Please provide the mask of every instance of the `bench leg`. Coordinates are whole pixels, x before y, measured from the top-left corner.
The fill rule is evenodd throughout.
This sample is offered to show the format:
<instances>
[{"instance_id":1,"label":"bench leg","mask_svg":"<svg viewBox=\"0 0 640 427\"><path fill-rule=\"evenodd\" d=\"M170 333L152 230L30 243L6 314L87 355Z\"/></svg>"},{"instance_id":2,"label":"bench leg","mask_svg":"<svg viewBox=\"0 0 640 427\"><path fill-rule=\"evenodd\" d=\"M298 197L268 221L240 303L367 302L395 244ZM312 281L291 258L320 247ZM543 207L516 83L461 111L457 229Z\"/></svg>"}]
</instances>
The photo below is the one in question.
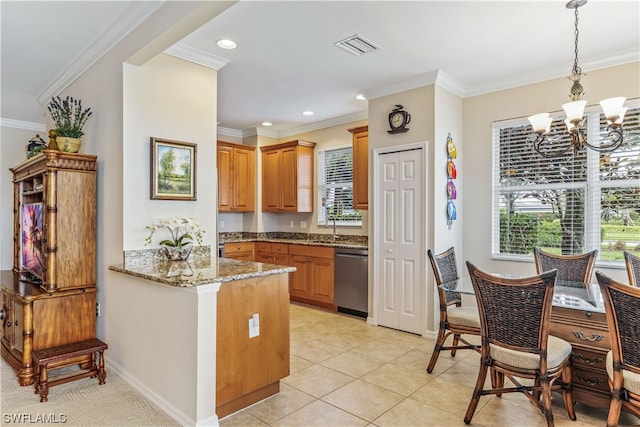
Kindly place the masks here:
<instances>
[{"instance_id":1,"label":"bench leg","mask_svg":"<svg viewBox=\"0 0 640 427\"><path fill-rule=\"evenodd\" d=\"M40 376L37 388L40 394L40 402L47 402L48 398L47 399L49 389L48 382L48 377L47 366L45 365L40 367Z\"/></svg>"},{"instance_id":2,"label":"bench leg","mask_svg":"<svg viewBox=\"0 0 640 427\"><path fill-rule=\"evenodd\" d=\"M103 351L99 351L98 360L99 358L98 367L98 373L99 385L105 384L106 372L104 368L104 358Z\"/></svg>"}]
</instances>

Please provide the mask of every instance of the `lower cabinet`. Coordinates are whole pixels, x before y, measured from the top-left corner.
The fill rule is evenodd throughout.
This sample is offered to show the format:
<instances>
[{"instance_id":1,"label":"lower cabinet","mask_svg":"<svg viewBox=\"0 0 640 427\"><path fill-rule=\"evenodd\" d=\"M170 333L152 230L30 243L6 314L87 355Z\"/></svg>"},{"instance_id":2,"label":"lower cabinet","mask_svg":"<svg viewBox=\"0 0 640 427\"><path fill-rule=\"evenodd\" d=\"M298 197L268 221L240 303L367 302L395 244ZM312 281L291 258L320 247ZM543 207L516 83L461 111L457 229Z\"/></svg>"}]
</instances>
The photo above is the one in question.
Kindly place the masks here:
<instances>
[{"instance_id":1,"label":"lower cabinet","mask_svg":"<svg viewBox=\"0 0 640 427\"><path fill-rule=\"evenodd\" d=\"M18 281L17 274L7 271L2 274L0 318L2 319L2 333L0 344L2 357L17 371L20 385L25 386L33 383L36 371L32 358L32 351L95 338L96 322L96 287L62 291L50 293L41 291L36 285ZM89 356L80 356L51 364L52 367L69 365L86 361Z\"/></svg>"},{"instance_id":2,"label":"lower cabinet","mask_svg":"<svg viewBox=\"0 0 640 427\"><path fill-rule=\"evenodd\" d=\"M330 247L309 246L301 245L289 245L289 254L292 266L296 267L296 271L291 273L290 292L290 296L291 300L310 304L336 310L334 303L334 249Z\"/></svg>"},{"instance_id":3,"label":"lower cabinet","mask_svg":"<svg viewBox=\"0 0 640 427\"><path fill-rule=\"evenodd\" d=\"M550 334L568 341L573 347L572 370L573 400L592 406L603 408L609 408L610 394L606 369L606 356L611 347L608 328L605 314L593 312L557 307L553 306L551 316Z\"/></svg>"},{"instance_id":4,"label":"lower cabinet","mask_svg":"<svg viewBox=\"0 0 640 427\"><path fill-rule=\"evenodd\" d=\"M216 414L221 418L266 398L279 392L280 379L288 376L290 372L290 314L288 291L289 273L280 274L222 283L218 295L217 310L216 403ZM249 321L255 317L259 323L252 331L249 326Z\"/></svg>"},{"instance_id":5,"label":"lower cabinet","mask_svg":"<svg viewBox=\"0 0 640 427\"><path fill-rule=\"evenodd\" d=\"M256 261L258 262L289 266L291 266L289 254L289 244L264 242L256 242Z\"/></svg>"},{"instance_id":6,"label":"lower cabinet","mask_svg":"<svg viewBox=\"0 0 640 427\"><path fill-rule=\"evenodd\" d=\"M225 258L234 259L244 261L254 261L254 242L235 242L233 243L225 243Z\"/></svg>"}]
</instances>

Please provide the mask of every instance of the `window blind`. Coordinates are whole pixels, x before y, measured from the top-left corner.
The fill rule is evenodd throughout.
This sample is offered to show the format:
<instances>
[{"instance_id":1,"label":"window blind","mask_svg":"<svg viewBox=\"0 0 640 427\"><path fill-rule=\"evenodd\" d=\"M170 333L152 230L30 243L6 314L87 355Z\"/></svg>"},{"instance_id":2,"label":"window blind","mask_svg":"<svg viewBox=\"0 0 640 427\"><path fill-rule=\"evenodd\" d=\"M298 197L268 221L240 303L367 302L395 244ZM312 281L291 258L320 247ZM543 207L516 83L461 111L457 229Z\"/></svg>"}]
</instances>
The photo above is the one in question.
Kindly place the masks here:
<instances>
[{"instance_id":1,"label":"window blind","mask_svg":"<svg viewBox=\"0 0 640 427\"><path fill-rule=\"evenodd\" d=\"M322 150L318 152L319 183L318 224L324 225L333 220L342 225L360 225L362 220L361 211L353 209L353 159L351 147Z\"/></svg>"},{"instance_id":2,"label":"window blind","mask_svg":"<svg viewBox=\"0 0 640 427\"><path fill-rule=\"evenodd\" d=\"M556 158L544 158L532 149L532 129L526 120L496 124L493 128L493 254L515 258L531 256L534 246L554 253L573 254L598 249L600 260L614 263L623 261L622 250L628 250L640 253L640 105L636 99L629 107L624 123L625 145L613 153L599 153L590 149L582 149L575 155L571 152ZM585 113L588 140L593 143L607 137L606 119L593 107ZM570 140L563 121L564 117L559 115L552 122L552 136L563 142Z\"/></svg>"}]
</instances>

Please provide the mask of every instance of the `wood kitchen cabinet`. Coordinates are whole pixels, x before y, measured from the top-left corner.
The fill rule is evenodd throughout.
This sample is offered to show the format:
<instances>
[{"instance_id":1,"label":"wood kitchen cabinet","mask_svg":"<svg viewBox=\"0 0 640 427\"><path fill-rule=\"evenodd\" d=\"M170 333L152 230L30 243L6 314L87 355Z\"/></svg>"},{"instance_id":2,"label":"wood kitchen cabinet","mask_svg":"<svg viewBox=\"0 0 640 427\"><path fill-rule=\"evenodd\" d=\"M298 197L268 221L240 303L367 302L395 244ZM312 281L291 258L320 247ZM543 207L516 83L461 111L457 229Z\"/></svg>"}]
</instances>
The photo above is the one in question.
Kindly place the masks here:
<instances>
[{"instance_id":1,"label":"wood kitchen cabinet","mask_svg":"<svg viewBox=\"0 0 640 427\"><path fill-rule=\"evenodd\" d=\"M217 146L218 195L218 208L219 212L253 212L255 208L255 147L218 141Z\"/></svg>"},{"instance_id":2,"label":"wood kitchen cabinet","mask_svg":"<svg viewBox=\"0 0 640 427\"><path fill-rule=\"evenodd\" d=\"M353 205L355 209L368 210L368 125L354 128L348 130L352 135L353 171Z\"/></svg>"},{"instance_id":3,"label":"wood kitchen cabinet","mask_svg":"<svg viewBox=\"0 0 640 427\"><path fill-rule=\"evenodd\" d=\"M301 245L289 245L289 253L291 262L291 266L296 267L297 270L291 274L290 289L290 296L291 300L310 304L334 310L336 310L334 303L334 248L330 247L325 247Z\"/></svg>"},{"instance_id":4,"label":"wood kitchen cabinet","mask_svg":"<svg viewBox=\"0 0 640 427\"><path fill-rule=\"evenodd\" d=\"M216 413L219 419L279 392L280 380L290 374L290 312L288 292L288 273L278 274L222 283L217 296L217 334L215 339L217 344L216 371ZM254 316L258 319L259 325L255 335L250 335L248 323Z\"/></svg>"},{"instance_id":5,"label":"wood kitchen cabinet","mask_svg":"<svg viewBox=\"0 0 640 427\"><path fill-rule=\"evenodd\" d=\"M225 244L225 258L227 258L245 261L254 261L254 242L230 242Z\"/></svg>"},{"instance_id":6,"label":"wood kitchen cabinet","mask_svg":"<svg viewBox=\"0 0 640 427\"><path fill-rule=\"evenodd\" d=\"M604 408L609 408L610 396L606 366L606 356L611 347L607 322L605 313L587 311L553 306L551 314L550 334L568 341L572 346L572 380L573 400L592 406Z\"/></svg>"},{"instance_id":7,"label":"wood kitchen cabinet","mask_svg":"<svg viewBox=\"0 0 640 427\"><path fill-rule=\"evenodd\" d=\"M289 142L261 147L262 155L262 212L313 212L314 202L314 152L315 142L296 140Z\"/></svg>"},{"instance_id":8,"label":"wood kitchen cabinet","mask_svg":"<svg viewBox=\"0 0 640 427\"><path fill-rule=\"evenodd\" d=\"M259 262L280 265L290 266L289 248L289 244L264 242L256 242L256 261Z\"/></svg>"}]
</instances>

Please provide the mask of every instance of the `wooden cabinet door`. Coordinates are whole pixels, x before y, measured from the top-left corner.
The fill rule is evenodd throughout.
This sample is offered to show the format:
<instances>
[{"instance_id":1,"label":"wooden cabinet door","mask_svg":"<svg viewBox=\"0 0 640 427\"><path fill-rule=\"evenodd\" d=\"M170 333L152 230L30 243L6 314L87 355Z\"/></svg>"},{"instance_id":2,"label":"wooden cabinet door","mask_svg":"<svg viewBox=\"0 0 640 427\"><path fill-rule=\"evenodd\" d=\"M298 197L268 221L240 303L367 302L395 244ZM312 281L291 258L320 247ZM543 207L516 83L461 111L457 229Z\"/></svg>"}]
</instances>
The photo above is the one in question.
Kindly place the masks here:
<instances>
[{"instance_id":1,"label":"wooden cabinet door","mask_svg":"<svg viewBox=\"0 0 640 427\"><path fill-rule=\"evenodd\" d=\"M288 147L281 150L282 183L281 190L282 210L295 212L297 209L297 147Z\"/></svg>"},{"instance_id":2,"label":"wooden cabinet door","mask_svg":"<svg viewBox=\"0 0 640 427\"><path fill-rule=\"evenodd\" d=\"M234 169L233 174L234 178L233 193L233 211L240 212L250 212L254 211L255 203L255 160L254 162L255 153L253 149L245 149L235 148L233 154L233 163Z\"/></svg>"},{"instance_id":3,"label":"wooden cabinet door","mask_svg":"<svg viewBox=\"0 0 640 427\"><path fill-rule=\"evenodd\" d=\"M225 146L218 146L217 151L218 186L218 210L221 212L231 212L233 204L232 197L233 192L232 165L233 149Z\"/></svg>"},{"instance_id":4,"label":"wooden cabinet door","mask_svg":"<svg viewBox=\"0 0 640 427\"><path fill-rule=\"evenodd\" d=\"M256 261L262 263L268 263L272 264L274 263L273 256L271 253L258 253L256 257Z\"/></svg>"},{"instance_id":5,"label":"wooden cabinet door","mask_svg":"<svg viewBox=\"0 0 640 427\"><path fill-rule=\"evenodd\" d=\"M14 310L15 305L14 300L7 295L3 291L0 295L2 299L0 308L3 312L2 327L2 341L7 348L13 349L14 337L14 317L15 319Z\"/></svg>"},{"instance_id":6,"label":"wooden cabinet door","mask_svg":"<svg viewBox=\"0 0 640 427\"><path fill-rule=\"evenodd\" d=\"M263 151L262 156L262 211L267 212L281 212L281 178L282 174L281 161L281 155L280 150L272 150L268 151Z\"/></svg>"},{"instance_id":7,"label":"wooden cabinet door","mask_svg":"<svg viewBox=\"0 0 640 427\"><path fill-rule=\"evenodd\" d=\"M303 298L309 298L311 282L311 261L309 257L301 255L291 255L291 265L297 268L295 272L291 273L290 278L290 292L291 296Z\"/></svg>"},{"instance_id":8,"label":"wooden cabinet door","mask_svg":"<svg viewBox=\"0 0 640 427\"><path fill-rule=\"evenodd\" d=\"M334 295L334 260L325 258L312 258L312 286L310 298L320 302L333 303Z\"/></svg>"},{"instance_id":9,"label":"wooden cabinet door","mask_svg":"<svg viewBox=\"0 0 640 427\"><path fill-rule=\"evenodd\" d=\"M353 187L354 199L353 204L355 209L368 209L368 126L361 127L348 130L353 133L352 138L353 162Z\"/></svg>"}]
</instances>

